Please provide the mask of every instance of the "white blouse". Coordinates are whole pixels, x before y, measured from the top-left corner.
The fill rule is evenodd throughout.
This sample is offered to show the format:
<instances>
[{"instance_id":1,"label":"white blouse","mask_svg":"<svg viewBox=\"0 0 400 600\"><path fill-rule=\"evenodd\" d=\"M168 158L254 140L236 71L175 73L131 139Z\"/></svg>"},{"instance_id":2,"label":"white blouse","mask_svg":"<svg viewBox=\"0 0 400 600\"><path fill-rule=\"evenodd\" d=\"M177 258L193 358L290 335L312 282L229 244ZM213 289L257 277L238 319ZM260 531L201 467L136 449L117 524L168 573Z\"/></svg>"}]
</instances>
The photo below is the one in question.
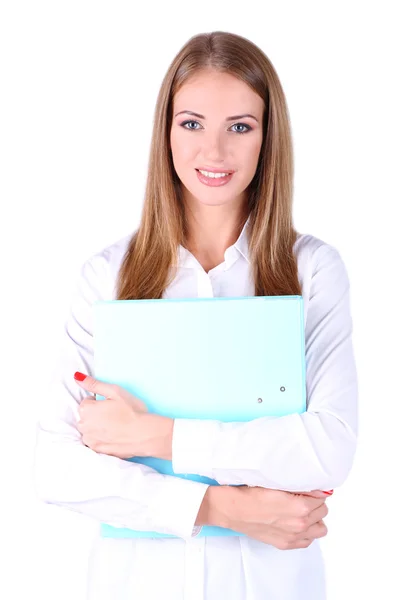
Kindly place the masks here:
<instances>
[{"instance_id":1,"label":"white blouse","mask_svg":"<svg viewBox=\"0 0 400 600\"><path fill-rule=\"evenodd\" d=\"M248 537L196 537L195 521L208 484L160 474L147 466L96 452L84 445L77 427L79 402L88 394L73 380L76 370L93 375L93 347L91 305L96 300L116 299L116 278L130 238L126 236L90 258L83 264L65 325L58 363L48 390L46 406L38 422L35 461L35 482L37 495L44 502L61 506L115 526L173 534L179 538L121 539L102 538L99 529L89 560L87 600L220 600L225 597L234 600L325 600L324 566L318 539L305 549L281 550ZM358 386L352 342L352 322L347 271L339 253L334 247L311 235L301 234L294 245L304 304L307 412L280 417L262 417L246 423L225 423L209 420L176 419L173 432L172 462L175 473L194 473L215 479L222 484L244 484L291 491L329 490L340 486L349 474L356 449ZM254 283L250 273L247 222L236 243L225 251L224 262L207 272L187 249L180 246L178 272L162 297L254 296Z\"/></svg>"}]
</instances>

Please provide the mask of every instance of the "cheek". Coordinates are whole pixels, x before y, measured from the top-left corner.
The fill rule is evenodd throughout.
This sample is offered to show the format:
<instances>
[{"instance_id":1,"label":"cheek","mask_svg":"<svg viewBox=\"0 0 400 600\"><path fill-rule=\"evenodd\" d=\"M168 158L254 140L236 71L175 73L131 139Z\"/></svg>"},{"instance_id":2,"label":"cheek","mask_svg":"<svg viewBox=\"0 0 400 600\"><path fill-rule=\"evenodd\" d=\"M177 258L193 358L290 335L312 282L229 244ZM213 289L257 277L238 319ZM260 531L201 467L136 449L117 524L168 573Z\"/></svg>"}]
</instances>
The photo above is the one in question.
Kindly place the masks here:
<instances>
[{"instance_id":1,"label":"cheek","mask_svg":"<svg viewBox=\"0 0 400 600\"><path fill-rule=\"evenodd\" d=\"M196 154L196 148L192 141L188 139L188 137L184 135L184 132L178 132L180 131L171 133L170 141L171 145L171 150L174 164L176 168L180 166L184 167L186 163L190 162Z\"/></svg>"},{"instance_id":2,"label":"cheek","mask_svg":"<svg viewBox=\"0 0 400 600\"><path fill-rule=\"evenodd\" d=\"M246 161L250 169L255 169L258 163L261 147L262 143L261 139L254 142L253 140L252 142L248 147L246 153Z\"/></svg>"}]
</instances>

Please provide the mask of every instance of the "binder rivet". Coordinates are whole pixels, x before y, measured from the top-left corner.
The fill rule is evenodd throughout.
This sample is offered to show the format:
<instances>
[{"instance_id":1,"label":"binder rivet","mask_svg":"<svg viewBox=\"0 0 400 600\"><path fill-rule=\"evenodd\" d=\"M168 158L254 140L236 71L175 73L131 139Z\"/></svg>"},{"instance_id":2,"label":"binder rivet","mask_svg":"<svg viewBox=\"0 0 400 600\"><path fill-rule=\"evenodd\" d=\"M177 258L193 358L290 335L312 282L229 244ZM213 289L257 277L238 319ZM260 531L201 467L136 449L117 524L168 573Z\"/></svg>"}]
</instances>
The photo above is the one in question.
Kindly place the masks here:
<instances>
[{"instance_id":1,"label":"binder rivet","mask_svg":"<svg viewBox=\"0 0 400 600\"><path fill-rule=\"evenodd\" d=\"M283 391L281 392L285 391L285 387L283 386L281 386L280 389L280 391Z\"/></svg>"},{"instance_id":2,"label":"binder rivet","mask_svg":"<svg viewBox=\"0 0 400 600\"><path fill-rule=\"evenodd\" d=\"M262 403L263 402L262 398L259 398L257 399L258 403Z\"/></svg>"}]
</instances>

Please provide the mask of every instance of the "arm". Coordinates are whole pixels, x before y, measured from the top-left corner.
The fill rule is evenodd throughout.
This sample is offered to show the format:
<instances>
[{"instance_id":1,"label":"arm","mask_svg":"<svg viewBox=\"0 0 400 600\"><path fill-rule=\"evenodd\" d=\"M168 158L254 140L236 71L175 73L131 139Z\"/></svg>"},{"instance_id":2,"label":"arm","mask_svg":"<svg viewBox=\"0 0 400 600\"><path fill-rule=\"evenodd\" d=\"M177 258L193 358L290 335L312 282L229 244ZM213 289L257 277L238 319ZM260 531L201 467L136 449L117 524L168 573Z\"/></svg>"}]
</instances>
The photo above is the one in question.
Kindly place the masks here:
<instances>
[{"instance_id":1,"label":"arm","mask_svg":"<svg viewBox=\"0 0 400 600\"><path fill-rule=\"evenodd\" d=\"M310 297L305 319L306 363L307 367L307 411L302 414L293 414L281 417L264 417L245 423L225 423L213 420L175 419L172 443L172 460L175 473L193 473L216 479L221 484L243 484L290 491L326 490L334 488L343 483L351 468L356 448L357 422L357 376L352 344L352 321L350 312L349 281L344 264L337 250L325 244L317 250L309 289L302 293Z\"/></svg>"},{"instance_id":2,"label":"arm","mask_svg":"<svg viewBox=\"0 0 400 600\"><path fill-rule=\"evenodd\" d=\"M206 525L230 528L233 523L233 516L237 510L236 508L239 503L244 516L246 512L247 505L243 496L239 496L239 490L243 491L243 488L239 488L228 486L218 486L210 485L205 494L195 522L196 527ZM259 507L261 511L261 502Z\"/></svg>"},{"instance_id":3,"label":"arm","mask_svg":"<svg viewBox=\"0 0 400 600\"><path fill-rule=\"evenodd\" d=\"M83 265L77 288L72 298L70 313L65 324L61 349L53 379L46 392L46 401L37 425L34 472L36 493L44 502L59 505L117 527L127 527L138 530L149 530L189 538L192 534L198 512L208 487L204 484L161 474L149 467L104 454L97 453L84 445L77 427L79 403L87 393L75 383L73 376L75 371L83 371L92 374L93 348L91 306L94 301L111 295L111 281L106 256L97 255Z\"/></svg>"}]
</instances>

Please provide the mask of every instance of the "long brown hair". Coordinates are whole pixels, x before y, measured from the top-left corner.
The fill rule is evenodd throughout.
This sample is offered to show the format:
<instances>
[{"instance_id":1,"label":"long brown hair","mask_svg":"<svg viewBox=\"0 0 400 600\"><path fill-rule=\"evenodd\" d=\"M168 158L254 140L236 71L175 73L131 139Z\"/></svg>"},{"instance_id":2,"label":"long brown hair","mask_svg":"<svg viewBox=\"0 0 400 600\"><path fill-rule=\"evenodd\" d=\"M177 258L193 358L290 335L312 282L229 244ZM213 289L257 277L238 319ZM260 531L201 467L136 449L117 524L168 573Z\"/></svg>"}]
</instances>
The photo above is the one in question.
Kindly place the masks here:
<instances>
[{"instance_id":1,"label":"long brown hair","mask_svg":"<svg viewBox=\"0 0 400 600\"><path fill-rule=\"evenodd\" d=\"M189 78L200 70L209 68L232 75L243 81L264 100L263 140L256 172L247 190L249 224L248 228L249 254L256 296L301 295L301 288L298 278L297 261L292 247L298 235L292 223L293 153L289 117L285 97L276 71L267 57L254 43L239 35L217 31L194 36L184 45L172 62L162 82L156 105L143 210L140 225L131 238L119 272L117 287L117 299L161 299L164 291L173 280L178 259L178 247L185 244L188 234L180 183L173 165L169 139L172 120L172 106L174 95Z\"/></svg>"}]
</instances>

